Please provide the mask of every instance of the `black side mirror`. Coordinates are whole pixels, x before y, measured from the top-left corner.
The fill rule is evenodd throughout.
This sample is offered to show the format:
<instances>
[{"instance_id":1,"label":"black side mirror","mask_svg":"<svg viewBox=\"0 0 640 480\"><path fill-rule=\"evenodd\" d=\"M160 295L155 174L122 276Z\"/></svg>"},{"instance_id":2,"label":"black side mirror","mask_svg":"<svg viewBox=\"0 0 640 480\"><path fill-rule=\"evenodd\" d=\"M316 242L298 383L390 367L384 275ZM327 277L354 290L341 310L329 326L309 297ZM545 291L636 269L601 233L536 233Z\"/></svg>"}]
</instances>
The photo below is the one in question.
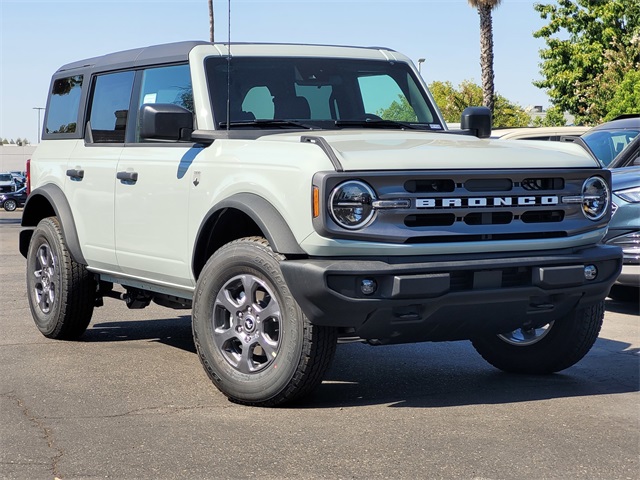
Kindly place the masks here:
<instances>
[{"instance_id":1,"label":"black side mirror","mask_svg":"<svg viewBox=\"0 0 640 480\"><path fill-rule=\"evenodd\" d=\"M461 129L466 130L471 130L473 135L479 138L487 138L491 136L492 122L492 118L491 111L486 107L468 107L461 113Z\"/></svg>"},{"instance_id":2,"label":"black side mirror","mask_svg":"<svg viewBox=\"0 0 640 480\"><path fill-rule=\"evenodd\" d=\"M188 110L178 105L172 104L162 104L145 104L140 107L140 137L144 139L169 140L179 141L180 140L190 140L191 133L193 132L193 114Z\"/></svg>"}]
</instances>

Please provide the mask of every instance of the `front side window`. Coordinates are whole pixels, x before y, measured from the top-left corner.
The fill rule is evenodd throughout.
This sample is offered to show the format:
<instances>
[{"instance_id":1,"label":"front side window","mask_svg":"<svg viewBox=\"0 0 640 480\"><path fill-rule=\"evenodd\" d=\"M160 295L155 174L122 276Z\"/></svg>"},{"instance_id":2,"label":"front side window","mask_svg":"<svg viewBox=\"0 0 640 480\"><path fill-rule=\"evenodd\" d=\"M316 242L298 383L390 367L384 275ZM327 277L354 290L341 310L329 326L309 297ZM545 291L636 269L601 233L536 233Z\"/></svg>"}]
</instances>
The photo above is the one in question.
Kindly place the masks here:
<instances>
[{"instance_id":1,"label":"front side window","mask_svg":"<svg viewBox=\"0 0 640 480\"><path fill-rule=\"evenodd\" d=\"M94 84L89 119L94 143L124 143L128 115L134 77L134 71L132 71L101 75L96 78Z\"/></svg>"},{"instance_id":2,"label":"front side window","mask_svg":"<svg viewBox=\"0 0 640 480\"><path fill-rule=\"evenodd\" d=\"M76 132L83 79L83 75L78 75L54 80L50 94L45 131L49 134L63 134Z\"/></svg>"},{"instance_id":3,"label":"front side window","mask_svg":"<svg viewBox=\"0 0 640 480\"><path fill-rule=\"evenodd\" d=\"M412 127L428 129L442 129L434 109L409 65L402 62L332 58L290 58L236 57L230 58L211 57L204 60L216 128L224 128L227 124L227 110L230 115L230 126L240 128L302 125L311 128L346 128L359 125L363 122L373 122L383 120L402 122L410 122Z\"/></svg>"},{"instance_id":4,"label":"front side window","mask_svg":"<svg viewBox=\"0 0 640 480\"><path fill-rule=\"evenodd\" d=\"M147 69L142 72L142 84L138 108L139 112L141 105L158 103L167 104L174 104L182 107L193 113L194 109L193 91L190 74L189 65L177 65L151 68ZM136 142L141 141L139 137L139 124L136 133Z\"/></svg>"}]
</instances>

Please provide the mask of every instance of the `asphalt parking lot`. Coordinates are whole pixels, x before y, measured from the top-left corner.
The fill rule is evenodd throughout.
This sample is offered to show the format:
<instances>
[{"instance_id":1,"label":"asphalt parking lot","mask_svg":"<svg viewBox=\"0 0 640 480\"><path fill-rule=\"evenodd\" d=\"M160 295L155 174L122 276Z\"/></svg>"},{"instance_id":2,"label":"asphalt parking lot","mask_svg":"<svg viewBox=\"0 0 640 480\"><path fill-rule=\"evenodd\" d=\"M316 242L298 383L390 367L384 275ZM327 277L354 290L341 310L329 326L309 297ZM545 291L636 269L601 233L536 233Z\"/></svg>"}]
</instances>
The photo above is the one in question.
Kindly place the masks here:
<instances>
[{"instance_id":1,"label":"asphalt parking lot","mask_svg":"<svg viewBox=\"0 0 640 480\"><path fill-rule=\"evenodd\" d=\"M318 391L307 402L293 407L272 409L250 408L229 403L209 382L195 354L188 311L174 311L155 306L142 310L128 310L122 302L106 299L104 307L96 310L90 327L80 342L53 341L41 336L31 321L25 290L25 261L17 251L20 211L0 215L0 479L310 479L434 478L479 479L635 479L640 477L640 320L637 294L622 300L608 299L604 326L597 344L581 362L559 374L544 377L507 375L486 364L467 342L373 347L358 344L340 345L332 367Z\"/></svg>"}]
</instances>

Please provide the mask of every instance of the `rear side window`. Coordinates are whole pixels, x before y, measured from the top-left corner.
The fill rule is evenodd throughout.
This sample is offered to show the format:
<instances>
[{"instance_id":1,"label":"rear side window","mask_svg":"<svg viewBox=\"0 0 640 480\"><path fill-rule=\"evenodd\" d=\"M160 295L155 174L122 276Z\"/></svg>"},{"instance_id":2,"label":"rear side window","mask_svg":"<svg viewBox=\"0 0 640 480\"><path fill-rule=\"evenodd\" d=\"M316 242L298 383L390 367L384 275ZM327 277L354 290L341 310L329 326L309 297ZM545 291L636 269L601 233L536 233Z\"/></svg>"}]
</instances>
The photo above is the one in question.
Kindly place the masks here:
<instances>
[{"instance_id":1,"label":"rear side window","mask_svg":"<svg viewBox=\"0 0 640 480\"><path fill-rule=\"evenodd\" d=\"M134 76L133 70L111 74L99 75L94 82L89 118L94 143L124 143L130 102L131 98Z\"/></svg>"},{"instance_id":2,"label":"rear side window","mask_svg":"<svg viewBox=\"0 0 640 480\"><path fill-rule=\"evenodd\" d=\"M50 94L45 131L49 134L67 134L76 132L83 79L83 75L78 75L54 80Z\"/></svg>"}]
</instances>

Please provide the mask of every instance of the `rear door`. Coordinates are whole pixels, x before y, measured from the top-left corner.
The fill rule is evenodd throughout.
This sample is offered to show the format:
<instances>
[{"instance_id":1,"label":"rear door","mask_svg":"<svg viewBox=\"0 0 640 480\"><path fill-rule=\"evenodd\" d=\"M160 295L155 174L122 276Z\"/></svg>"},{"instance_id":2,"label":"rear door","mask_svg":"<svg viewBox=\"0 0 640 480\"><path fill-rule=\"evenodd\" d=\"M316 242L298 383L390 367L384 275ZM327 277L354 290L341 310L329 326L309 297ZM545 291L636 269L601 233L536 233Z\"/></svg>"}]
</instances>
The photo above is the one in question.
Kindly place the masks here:
<instances>
[{"instance_id":1,"label":"rear door","mask_svg":"<svg viewBox=\"0 0 640 480\"><path fill-rule=\"evenodd\" d=\"M114 211L113 205L117 163L124 146L126 129L135 73L131 71L108 73L95 76L92 80L87 118L85 140L77 142L76 146L70 153L66 171L65 192L71 205L83 253L90 265L101 270L118 271L117 259L115 254Z\"/></svg>"}]
</instances>

